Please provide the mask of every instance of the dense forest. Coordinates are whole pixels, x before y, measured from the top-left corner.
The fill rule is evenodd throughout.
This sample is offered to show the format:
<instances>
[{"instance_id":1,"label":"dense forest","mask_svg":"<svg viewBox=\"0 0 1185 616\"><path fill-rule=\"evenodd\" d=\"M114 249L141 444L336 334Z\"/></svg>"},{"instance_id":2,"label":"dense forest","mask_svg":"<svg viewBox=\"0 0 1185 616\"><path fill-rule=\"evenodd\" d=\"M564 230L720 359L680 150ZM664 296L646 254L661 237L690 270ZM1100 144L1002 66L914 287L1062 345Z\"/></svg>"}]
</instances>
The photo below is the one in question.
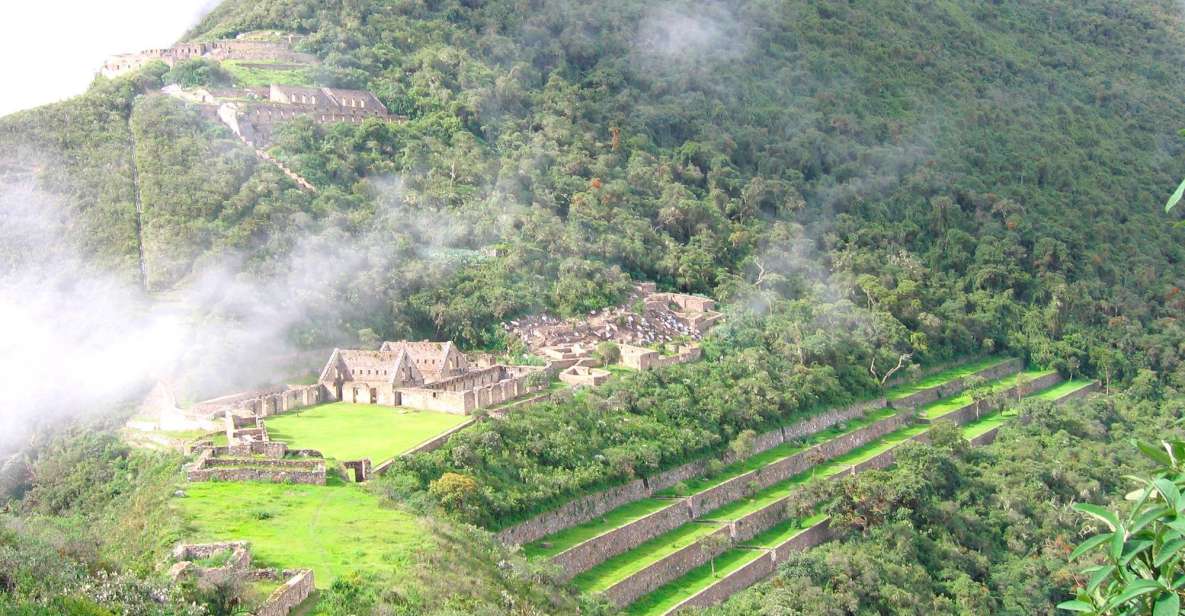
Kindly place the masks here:
<instances>
[{"instance_id":1,"label":"dense forest","mask_svg":"<svg viewBox=\"0 0 1185 616\"><path fill-rule=\"evenodd\" d=\"M322 598L325 614L365 605L398 613L597 613L608 608L575 596L519 556L502 553L487 533L594 489L619 484L728 447L737 436L875 395L889 369L906 356L905 375L961 357L1007 352L1064 373L1098 378L1113 395L1066 410L1024 409L1033 420L982 453L942 441L912 449L896 473L869 473L842 485L835 515L875 504L892 515L852 525L842 540L798 557L779 576L711 613L1051 613L1076 582L1066 558L1082 520L1064 508L1069 501L1117 502L1125 473L1140 468L1128 439L1157 440L1174 423L1184 388L1185 231L1160 206L1185 172L1185 91L1180 65L1185 23L1176 0L981 3L966 1L570 2L566 0L227 0L194 27L185 40L213 40L260 29L306 34L299 47L324 61L310 77L319 85L369 89L406 121L324 125L298 120L283 125L269 151L318 187L304 192L221 128L175 100L151 95L167 83L217 83L227 76L214 66L149 67L128 78L97 78L87 92L69 101L0 118L0 180L6 188L29 181L69 218L65 236L89 265L153 295L184 291L210 271L233 270L236 283L266 290L286 349L304 350L399 338L452 339L468 349L513 348L500 323L542 311L573 316L618 302L635 279L719 298L729 318L705 343L705 361L626 379L467 430L442 449L400 461L375 487L393 504L440 520L441 566L481 570L454 604L430 599L442 582L424 574L398 592L346 579ZM151 563L174 538L166 521L130 529L114 521L128 494L149 520L159 515L180 460L126 449L103 423L48 436L0 472L13 520L55 520L54 524L0 525L0 606L33 614L69 610L50 596L101 596L93 603L136 613L185 611L187 598L159 599ZM37 254L0 234L0 271L16 270ZM245 319L241 301L210 300L200 317L216 323ZM431 489L445 473L466 477L463 492ZM69 565L38 569L56 553ZM482 546L477 556L459 555L466 542Z\"/></svg>"}]
</instances>

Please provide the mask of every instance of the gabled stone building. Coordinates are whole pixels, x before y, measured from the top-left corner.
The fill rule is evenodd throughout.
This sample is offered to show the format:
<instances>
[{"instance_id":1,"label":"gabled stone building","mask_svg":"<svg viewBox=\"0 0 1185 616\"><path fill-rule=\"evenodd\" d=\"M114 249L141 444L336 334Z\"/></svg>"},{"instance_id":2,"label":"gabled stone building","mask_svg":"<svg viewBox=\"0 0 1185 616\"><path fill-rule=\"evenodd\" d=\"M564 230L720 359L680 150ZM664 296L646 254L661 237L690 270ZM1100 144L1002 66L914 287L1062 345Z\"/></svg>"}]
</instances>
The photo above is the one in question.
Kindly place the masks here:
<instances>
[{"instance_id":1,"label":"gabled stone building","mask_svg":"<svg viewBox=\"0 0 1185 616\"><path fill-rule=\"evenodd\" d=\"M534 367L495 365L477 368L450 342L387 341L377 351L336 349L317 380L329 399L352 403L404 406L423 410L467 414L484 407L503 402L542 388L546 384L533 382L529 377L544 368Z\"/></svg>"}]
</instances>

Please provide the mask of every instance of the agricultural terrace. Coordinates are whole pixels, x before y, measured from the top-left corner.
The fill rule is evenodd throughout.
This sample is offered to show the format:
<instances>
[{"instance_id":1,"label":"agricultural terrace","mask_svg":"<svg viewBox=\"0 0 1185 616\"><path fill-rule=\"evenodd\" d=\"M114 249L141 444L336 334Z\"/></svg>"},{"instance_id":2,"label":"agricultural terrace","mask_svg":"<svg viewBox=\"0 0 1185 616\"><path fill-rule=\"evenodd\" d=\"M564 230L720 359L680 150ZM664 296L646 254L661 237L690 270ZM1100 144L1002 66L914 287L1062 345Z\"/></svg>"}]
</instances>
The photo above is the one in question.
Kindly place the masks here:
<instances>
[{"instance_id":1,"label":"agricultural terrace","mask_svg":"<svg viewBox=\"0 0 1185 616\"><path fill-rule=\"evenodd\" d=\"M1066 396L1074 393L1092 385L1094 381L1083 379L1075 379L1067 381L1038 393L1032 395L1032 398L1050 401L1057 401Z\"/></svg>"},{"instance_id":2,"label":"agricultural terrace","mask_svg":"<svg viewBox=\"0 0 1185 616\"><path fill-rule=\"evenodd\" d=\"M840 424L805 438L781 444L751 457L732 463L710 477L695 478L684 482L681 489L670 488L656 493L655 497L638 500L624 505L588 522L565 529L543 539L524 546L524 553L530 556L552 557L583 542L627 524L675 503L670 497L702 492L741 475L766 466L795 455L816 445L853 432L893 415L893 409L880 409L855 420Z\"/></svg>"},{"instance_id":3,"label":"agricultural terrace","mask_svg":"<svg viewBox=\"0 0 1185 616\"><path fill-rule=\"evenodd\" d=\"M964 378L1002 363L1011 359L1006 356L992 356L976 361L958 365L913 382L905 383L889 389L885 395L886 399L891 402L906 397L924 390L943 385L954 380Z\"/></svg>"},{"instance_id":4,"label":"agricultural terrace","mask_svg":"<svg viewBox=\"0 0 1185 616\"><path fill-rule=\"evenodd\" d=\"M945 398L924 406L920 410L921 416L930 420L938 419L950 413L973 403L974 399L971 391L966 391L959 395ZM1006 390L1018 384L1023 384L1057 372L1053 370L1026 370L1017 374L1004 377L986 383L985 387L989 388L992 393L998 393Z\"/></svg>"},{"instance_id":5,"label":"agricultural terrace","mask_svg":"<svg viewBox=\"0 0 1185 616\"><path fill-rule=\"evenodd\" d=\"M820 513L807 518L786 520L774 526L741 545L728 549L714 559L714 575L712 562L693 569L681 578L662 587L629 606L624 613L632 616L657 615L664 614L684 600L705 589L736 570L765 555L765 550L774 548L825 519L826 515Z\"/></svg>"},{"instance_id":6,"label":"agricultural terrace","mask_svg":"<svg viewBox=\"0 0 1185 616\"><path fill-rule=\"evenodd\" d=\"M424 547L426 534L415 517L405 512L383 507L378 497L355 484L346 484L331 473L326 486L251 482L205 482L188 484L185 489L187 496L171 501L185 522L184 539L188 542L222 541L229 537L248 541L252 544L253 559L260 567L313 568L318 587L327 587L337 577L354 570L385 579L414 564L416 551Z\"/></svg>"},{"instance_id":7,"label":"agricultural terrace","mask_svg":"<svg viewBox=\"0 0 1185 616\"><path fill-rule=\"evenodd\" d=\"M267 418L266 424L270 439L286 442L291 449L317 449L328 458L343 460L369 458L375 463L391 458L472 419L466 416L373 405L336 402L316 406Z\"/></svg>"},{"instance_id":8,"label":"agricultural terrace","mask_svg":"<svg viewBox=\"0 0 1185 616\"><path fill-rule=\"evenodd\" d=\"M826 515L817 513L809 518L783 521L748 541L728 549L715 559L716 574L712 576L711 563L695 568L683 576L639 599L625 610L632 615L660 615L762 555L760 548L771 549L823 519ZM824 479L848 472L859 463L923 434L932 427L927 424L905 427L792 478L710 512L693 524L713 530L773 503L813 479ZM589 586L590 581L621 579L649 563L656 562L655 547L663 545L676 529L614 559L609 560L577 577L575 581L585 590L603 590L603 585ZM963 427L964 438L971 439L999 426L1017 416L1016 409L1008 409L987 416ZM1055 401L1092 384L1088 381L1071 381L1028 394L1027 398ZM1046 375L1050 371L1028 371L1020 375L1023 382ZM1016 383L1016 374L1001 380ZM953 396L940 402L947 402L962 396ZM632 554L645 551L651 554Z\"/></svg>"}]
</instances>

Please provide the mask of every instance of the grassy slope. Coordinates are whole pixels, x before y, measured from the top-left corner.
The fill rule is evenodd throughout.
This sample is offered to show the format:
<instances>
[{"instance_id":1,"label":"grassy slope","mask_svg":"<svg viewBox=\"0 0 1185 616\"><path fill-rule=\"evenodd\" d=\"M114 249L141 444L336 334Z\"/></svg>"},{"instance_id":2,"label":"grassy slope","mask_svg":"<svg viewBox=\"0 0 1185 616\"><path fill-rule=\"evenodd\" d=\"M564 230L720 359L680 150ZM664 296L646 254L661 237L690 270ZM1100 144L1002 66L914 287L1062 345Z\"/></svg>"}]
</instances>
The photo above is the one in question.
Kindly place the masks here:
<instances>
[{"instance_id":1,"label":"grassy slope","mask_svg":"<svg viewBox=\"0 0 1185 616\"><path fill-rule=\"evenodd\" d=\"M1032 395L1034 397L1039 399L1055 401L1091 385L1094 381L1081 379L1067 380L1058 385Z\"/></svg>"},{"instance_id":2,"label":"grassy slope","mask_svg":"<svg viewBox=\"0 0 1185 616\"><path fill-rule=\"evenodd\" d=\"M320 450L326 457L341 459L354 459L368 457L375 463L392 457L471 419L467 416L392 408L375 405L330 403L270 418L266 421L269 437L286 442L293 448L308 448Z\"/></svg>"},{"instance_id":3,"label":"grassy slope","mask_svg":"<svg viewBox=\"0 0 1185 616\"><path fill-rule=\"evenodd\" d=\"M411 514L382 507L378 498L357 485L343 483L332 476L327 486L234 482L193 483L185 487L188 496L172 501L186 522L185 539L191 541L247 540L252 544L254 561L260 566L309 567L314 570L318 586L326 587L337 577L352 571L361 571L380 578L388 578L413 562L417 551L423 546L420 522Z\"/></svg>"}]
</instances>

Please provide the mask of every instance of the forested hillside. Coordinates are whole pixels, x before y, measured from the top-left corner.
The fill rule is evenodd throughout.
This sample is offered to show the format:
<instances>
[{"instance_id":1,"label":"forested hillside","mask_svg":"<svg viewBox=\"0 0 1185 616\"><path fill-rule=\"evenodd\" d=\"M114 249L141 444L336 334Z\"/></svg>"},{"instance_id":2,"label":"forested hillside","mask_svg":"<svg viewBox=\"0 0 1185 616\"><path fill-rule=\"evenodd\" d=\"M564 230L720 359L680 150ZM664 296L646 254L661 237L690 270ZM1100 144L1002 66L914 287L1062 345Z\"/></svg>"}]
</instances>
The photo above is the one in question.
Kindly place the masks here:
<instances>
[{"instance_id":1,"label":"forested hillside","mask_svg":"<svg viewBox=\"0 0 1185 616\"><path fill-rule=\"evenodd\" d=\"M1034 410L1038 419L987 455L955 451L949 443L922 449L905 466L930 472L940 451L942 478L901 486L875 473L848 487L854 494L883 479L885 500L902 512L794 562L776 580L716 612L848 613L865 604L883 612L1048 613L1073 583L1059 564L1072 515L1014 504L1056 487L1059 499L1104 500L1119 490L1120 469L1134 468L1126 437L1168 431L1184 381L1185 232L1161 206L1185 172L1184 13L1176 0L1018 2L846 0L688 2L529 0L227 0L194 27L185 40L212 40L264 29L305 34L298 47L324 61L310 76L319 85L372 90L400 121L325 125L297 119L282 125L269 152L318 187L304 192L220 126L157 91L166 84L220 78L151 66L130 77L97 80L77 99L0 118L0 183L27 186L65 210L67 236L92 266L153 294L190 289L208 270L233 270L235 283L265 289L251 300L293 309L268 319L294 350L403 338L452 339L469 350L513 347L500 323L545 310L568 316L616 304L635 279L719 298L729 317L704 343L706 361L637 376L468 429L437 451L400 460L377 485L385 500L407 510L494 531L585 493L727 449L740 435L874 395L900 361L899 378L960 357L1003 352L1122 391L1136 378L1138 390L1083 409L1078 422ZM402 613L564 613L608 609L576 598L547 575L486 544L473 562L446 554L447 566L483 568L466 598L445 606L425 592L336 585L322 604L327 614L354 599ZM81 532L89 552L70 555L79 580L102 559L126 560L141 575L171 537L124 529L118 551L98 528ZM86 518L74 492L48 503L33 470L57 454L52 448L0 477L0 487L26 497L15 513ZM4 530L0 557L30 558L55 540L38 534L30 544ZM14 269L31 255L17 244L1 243L0 268ZM152 474L177 461L132 459L119 472ZM858 570L875 561L883 566L866 574L894 580L862 595ZM200 305L213 321L243 310L237 302ZM1069 444L1086 448L1070 470L1052 452ZM463 491L434 488L444 475L463 477ZM1075 472L1069 480L1036 482L1034 475ZM1043 576L1040 589L1014 590L1033 576ZM1035 556L1030 549L1040 541L1060 546ZM123 460L119 449L95 455Z\"/></svg>"}]
</instances>

